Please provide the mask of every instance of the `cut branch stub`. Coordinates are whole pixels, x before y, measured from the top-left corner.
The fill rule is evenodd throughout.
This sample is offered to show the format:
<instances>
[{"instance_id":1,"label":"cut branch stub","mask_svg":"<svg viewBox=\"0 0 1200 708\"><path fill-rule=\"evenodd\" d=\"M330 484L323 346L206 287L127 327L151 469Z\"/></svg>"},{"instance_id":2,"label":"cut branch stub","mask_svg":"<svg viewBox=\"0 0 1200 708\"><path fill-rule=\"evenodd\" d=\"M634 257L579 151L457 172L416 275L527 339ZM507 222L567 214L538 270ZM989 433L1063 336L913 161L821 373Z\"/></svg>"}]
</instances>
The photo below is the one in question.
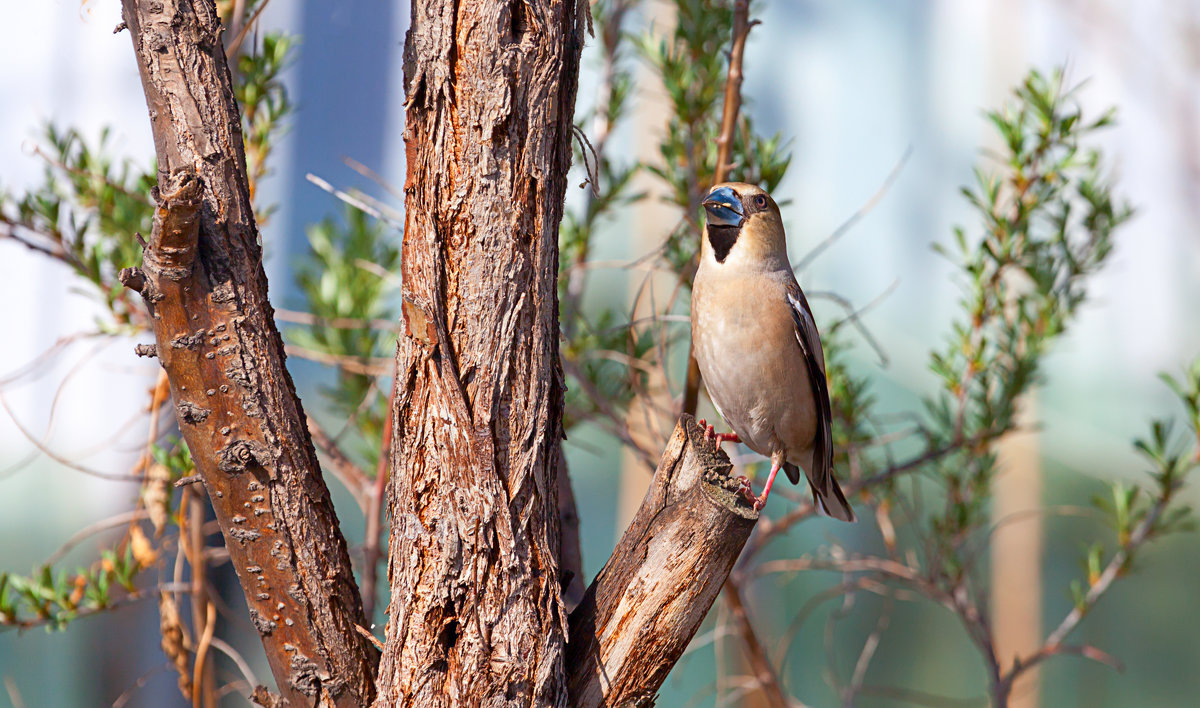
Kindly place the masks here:
<instances>
[{"instance_id":1,"label":"cut branch stub","mask_svg":"<svg viewBox=\"0 0 1200 708\"><path fill-rule=\"evenodd\" d=\"M717 452L690 415L680 419L664 451L649 491L609 560L588 589L581 604L570 616L567 658L570 704L577 708L636 705L652 698L695 634L727 578L759 515L738 491L739 482L729 476L731 467L725 454Z\"/></svg>"}]
</instances>

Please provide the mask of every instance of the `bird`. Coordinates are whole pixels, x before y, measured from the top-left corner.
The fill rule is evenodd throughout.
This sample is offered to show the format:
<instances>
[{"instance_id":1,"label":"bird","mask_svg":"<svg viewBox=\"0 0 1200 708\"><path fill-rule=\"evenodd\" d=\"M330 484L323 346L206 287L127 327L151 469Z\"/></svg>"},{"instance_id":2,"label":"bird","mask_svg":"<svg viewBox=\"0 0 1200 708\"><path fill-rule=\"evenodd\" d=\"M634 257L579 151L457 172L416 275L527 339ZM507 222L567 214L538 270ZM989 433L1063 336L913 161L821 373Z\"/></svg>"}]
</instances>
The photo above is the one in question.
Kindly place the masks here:
<instances>
[{"instance_id":1,"label":"bird","mask_svg":"<svg viewBox=\"0 0 1200 708\"><path fill-rule=\"evenodd\" d=\"M706 215L699 265L693 283L691 303L691 329L695 359L712 403L734 433L715 435L718 448L724 439L744 443L750 449L771 459L771 468L761 497L755 497L748 481L742 477L743 491L761 511L781 467L793 484L799 484L799 467L804 469L819 513L848 522L857 519L833 474L832 416L823 351L817 326L788 259L785 231L778 205L765 190L747 183L720 183L711 188L702 202ZM712 439L713 427L702 421L706 439Z\"/></svg>"}]
</instances>

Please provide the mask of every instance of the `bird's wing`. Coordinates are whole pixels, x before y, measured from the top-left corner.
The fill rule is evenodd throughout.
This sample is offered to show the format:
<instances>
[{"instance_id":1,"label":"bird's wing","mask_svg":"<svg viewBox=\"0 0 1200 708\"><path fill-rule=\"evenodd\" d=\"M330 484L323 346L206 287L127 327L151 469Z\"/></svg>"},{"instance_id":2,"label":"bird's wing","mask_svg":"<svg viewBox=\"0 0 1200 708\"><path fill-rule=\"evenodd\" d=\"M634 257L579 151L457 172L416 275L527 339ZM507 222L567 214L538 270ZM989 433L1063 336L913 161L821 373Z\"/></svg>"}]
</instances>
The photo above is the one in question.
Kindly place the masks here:
<instances>
[{"instance_id":1,"label":"bird's wing","mask_svg":"<svg viewBox=\"0 0 1200 708\"><path fill-rule=\"evenodd\" d=\"M817 489L825 489L832 472L833 447L832 442L832 412L824 364L824 357L818 329L804 294L795 280L791 279L787 286L787 297L795 327L795 336L804 358L815 404L817 409L817 429L814 442L813 459L813 470L806 470Z\"/></svg>"}]
</instances>

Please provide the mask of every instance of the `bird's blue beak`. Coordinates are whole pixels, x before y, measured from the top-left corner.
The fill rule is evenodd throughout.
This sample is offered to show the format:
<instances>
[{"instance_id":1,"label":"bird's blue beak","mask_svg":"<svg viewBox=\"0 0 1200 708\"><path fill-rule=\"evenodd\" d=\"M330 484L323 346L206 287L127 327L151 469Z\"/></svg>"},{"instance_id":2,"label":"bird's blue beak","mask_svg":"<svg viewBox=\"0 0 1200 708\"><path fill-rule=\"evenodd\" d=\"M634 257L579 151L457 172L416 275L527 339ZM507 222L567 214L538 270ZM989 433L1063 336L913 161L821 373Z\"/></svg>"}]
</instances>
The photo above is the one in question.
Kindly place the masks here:
<instances>
[{"instance_id":1,"label":"bird's blue beak","mask_svg":"<svg viewBox=\"0 0 1200 708\"><path fill-rule=\"evenodd\" d=\"M711 191L702 203L706 211L708 225L740 227L745 220L744 211L738 196L731 187L721 187Z\"/></svg>"}]
</instances>

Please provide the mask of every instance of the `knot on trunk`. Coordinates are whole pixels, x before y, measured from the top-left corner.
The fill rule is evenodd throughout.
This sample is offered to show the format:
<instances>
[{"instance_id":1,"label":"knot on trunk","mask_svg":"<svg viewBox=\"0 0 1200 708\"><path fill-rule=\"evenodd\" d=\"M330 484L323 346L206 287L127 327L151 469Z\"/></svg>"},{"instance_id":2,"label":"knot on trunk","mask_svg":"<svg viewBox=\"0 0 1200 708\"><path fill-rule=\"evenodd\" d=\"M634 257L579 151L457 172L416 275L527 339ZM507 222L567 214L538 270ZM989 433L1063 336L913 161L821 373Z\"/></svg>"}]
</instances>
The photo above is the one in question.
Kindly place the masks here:
<instances>
[{"instance_id":1,"label":"knot on trunk","mask_svg":"<svg viewBox=\"0 0 1200 708\"><path fill-rule=\"evenodd\" d=\"M271 459L267 447L258 441L242 439L233 441L218 452L218 469L227 474L237 474L245 471L249 465L256 464L261 467L266 468Z\"/></svg>"}]
</instances>

